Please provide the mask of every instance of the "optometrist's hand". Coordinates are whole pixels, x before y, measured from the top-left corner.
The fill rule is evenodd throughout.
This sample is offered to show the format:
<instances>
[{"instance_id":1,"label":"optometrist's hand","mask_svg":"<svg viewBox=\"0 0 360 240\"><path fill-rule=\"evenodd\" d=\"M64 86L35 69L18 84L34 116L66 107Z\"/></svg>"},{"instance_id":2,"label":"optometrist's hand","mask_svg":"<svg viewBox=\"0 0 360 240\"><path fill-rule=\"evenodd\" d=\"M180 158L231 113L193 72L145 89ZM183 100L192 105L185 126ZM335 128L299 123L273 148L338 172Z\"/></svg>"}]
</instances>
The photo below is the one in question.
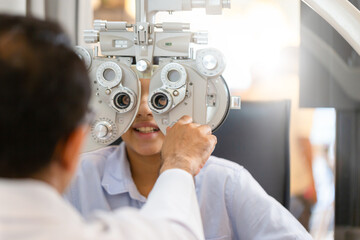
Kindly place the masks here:
<instances>
[{"instance_id":1,"label":"optometrist's hand","mask_svg":"<svg viewBox=\"0 0 360 240\"><path fill-rule=\"evenodd\" d=\"M210 126L197 124L192 122L192 118L188 116L182 116L172 127L168 127L162 148L161 155L163 163L159 173L161 173L167 169L178 168L185 170L194 176L200 171L213 151L217 142L217 138L212 134Z\"/></svg>"}]
</instances>

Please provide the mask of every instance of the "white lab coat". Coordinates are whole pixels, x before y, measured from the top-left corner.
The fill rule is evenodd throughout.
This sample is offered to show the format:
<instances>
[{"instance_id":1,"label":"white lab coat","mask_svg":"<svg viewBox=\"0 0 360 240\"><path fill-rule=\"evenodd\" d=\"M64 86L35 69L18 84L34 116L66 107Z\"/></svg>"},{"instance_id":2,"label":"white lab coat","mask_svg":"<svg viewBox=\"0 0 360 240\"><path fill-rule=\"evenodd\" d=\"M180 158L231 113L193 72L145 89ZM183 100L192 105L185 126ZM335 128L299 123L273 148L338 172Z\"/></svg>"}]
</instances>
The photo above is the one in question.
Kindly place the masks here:
<instances>
[{"instance_id":1,"label":"white lab coat","mask_svg":"<svg viewBox=\"0 0 360 240\"><path fill-rule=\"evenodd\" d=\"M200 215L195 193L194 182L192 176L186 172L178 169L164 171L157 181L153 190L150 195L147 203L141 211L129 208L117 210L113 213L97 212L91 222L85 222L75 209L62 199L58 192L46 183L34 180L18 180L0 179L0 240L47 240L52 239L71 240L96 239L107 240L114 239L118 240L123 239L127 240L134 239L157 239L204 239Z\"/></svg>"}]
</instances>

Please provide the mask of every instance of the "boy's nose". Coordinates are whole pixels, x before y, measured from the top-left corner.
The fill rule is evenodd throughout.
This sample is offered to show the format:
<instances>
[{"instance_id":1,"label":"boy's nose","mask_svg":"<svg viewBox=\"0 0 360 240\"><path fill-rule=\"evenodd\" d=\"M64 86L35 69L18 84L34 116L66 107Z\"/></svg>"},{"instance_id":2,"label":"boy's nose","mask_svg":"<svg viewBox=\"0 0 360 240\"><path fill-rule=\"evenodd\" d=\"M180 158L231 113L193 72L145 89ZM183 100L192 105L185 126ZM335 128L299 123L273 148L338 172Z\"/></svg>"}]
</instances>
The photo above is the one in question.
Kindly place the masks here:
<instances>
[{"instance_id":1,"label":"boy's nose","mask_svg":"<svg viewBox=\"0 0 360 240\"><path fill-rule=\"evenodd\" d=\"M138 113L138 116L152 116L152 112L148 106L149 85L150 79L141 79L141 94L140 105Z\"/></svg>"},{"instance_id":2,"label":"boy's nose","mask_svg":"<svg viewBox=\"0 0 360 240\"><path fill-rule=\"evenodd\" d=\"M147 95L146 97L142 96L141 99L140 108L139 106L138 116L152 116L152 113L149 107L148 106L147 99Z\"/></svg>"}]
</instances>

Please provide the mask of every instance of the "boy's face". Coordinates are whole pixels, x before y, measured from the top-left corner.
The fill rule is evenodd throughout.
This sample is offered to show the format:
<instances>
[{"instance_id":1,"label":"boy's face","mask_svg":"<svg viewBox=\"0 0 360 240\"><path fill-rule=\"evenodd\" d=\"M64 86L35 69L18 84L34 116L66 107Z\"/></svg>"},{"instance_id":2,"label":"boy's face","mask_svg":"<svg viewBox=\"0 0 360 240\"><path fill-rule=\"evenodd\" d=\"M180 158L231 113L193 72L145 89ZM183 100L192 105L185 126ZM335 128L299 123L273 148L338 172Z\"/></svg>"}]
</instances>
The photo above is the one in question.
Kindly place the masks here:
<instances>
[{"instance_id":1,"label":"boy's face","mask_svg":"<svg viewBox=\"0 0 360 240\"><path fill-rule=\"evenodd\" d=\"M161 150L164 138L163 134L158 127L154 119L151 111L148 106L147 102L149 93L149 89L150 79L140 79L141 83L141 94L140 105L139 110L135 119L132 125L127 132L122 135L122 138L126 145L128 149L140 155L147 156L159 154Z\"/></svg>"}]
</instances>

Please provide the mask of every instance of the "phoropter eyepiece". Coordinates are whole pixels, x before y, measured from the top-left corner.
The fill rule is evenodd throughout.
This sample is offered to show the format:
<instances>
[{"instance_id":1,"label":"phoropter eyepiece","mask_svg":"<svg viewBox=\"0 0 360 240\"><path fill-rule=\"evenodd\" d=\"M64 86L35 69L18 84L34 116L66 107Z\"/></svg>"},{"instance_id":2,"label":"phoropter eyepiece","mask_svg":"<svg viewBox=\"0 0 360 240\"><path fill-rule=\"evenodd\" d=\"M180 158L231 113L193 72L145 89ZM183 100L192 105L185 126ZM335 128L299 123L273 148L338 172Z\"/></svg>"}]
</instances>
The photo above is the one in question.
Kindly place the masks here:
<instances>
[{"instance_id":1,"label":"phoropter eyepiece","mask_svg":"<svg viewBox=\"0 0 360 240\"><path fill-rule=\"evenodd\" d=\"M136 96L133 92L133 91L127 88L121 88L123 89L114 92L111 96L111 106L119 113L124 113L128 112L132 110L136 104Z\"/></svg>"},{"instance_id":2,"label":"phoropter eyepiece","mask_svg":"<svg viewBox=\"0 0 360 240\"><path fill-rule=\"evenodd\" d=\"M151 97L151 103L154 108L158 110L162 110L167 107L168 103L169 103L169 99L168 98L164 93L159 92L155 94Z\"/></svg>"},{"instance_id":3,"label":"phoropter eyepiece","mask_svg":"<svg viewBox=\"0 0 360 240\"><path fill-rule=\"evenodd\" d=\"M131 103L131 101L130 97L127 93L123 92L120 92L116 94L114 98L114 104L117 108L121 109L125 109L129 107Z\"/></svg>"},{"instance_id":4,"label":"phoropter eyepiece","mask_svg":"<svg viewBox=\"0 0 360 240\"><path fill-rule=\"evenodd\" d=\"M167 90L163 89L157 89L150 94L148 100L148 105L151 111L152 111L159 114L167 112L172 107L173 103L173 99L171 95Z\"/></svg>"}]
</instances>

